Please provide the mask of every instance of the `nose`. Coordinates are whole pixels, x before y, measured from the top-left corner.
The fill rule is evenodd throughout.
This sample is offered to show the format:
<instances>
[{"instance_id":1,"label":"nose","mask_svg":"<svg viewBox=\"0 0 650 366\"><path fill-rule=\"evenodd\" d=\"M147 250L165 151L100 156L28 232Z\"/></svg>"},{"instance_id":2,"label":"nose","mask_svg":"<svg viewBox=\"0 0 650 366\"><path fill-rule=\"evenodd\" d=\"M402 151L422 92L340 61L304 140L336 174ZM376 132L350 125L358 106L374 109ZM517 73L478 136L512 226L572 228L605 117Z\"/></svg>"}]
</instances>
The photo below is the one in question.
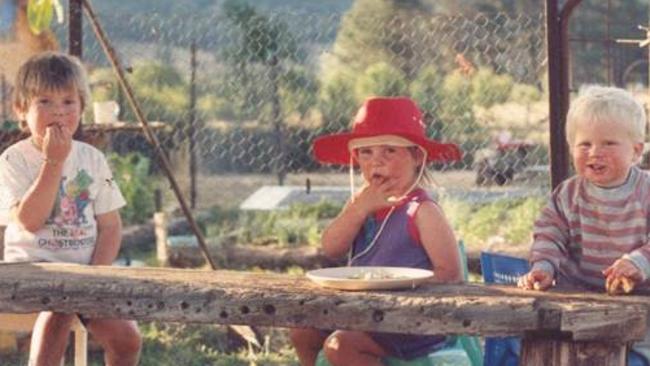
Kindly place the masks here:
<instances>
[{"instance_id":1,"label":"nose","mask_svg":"<svg viewBox=\"0 0 650 366\"><path fill-rule=\"evenodd\" d=\"M379 151L374 151L371 156L370 159L371 163L374 164L383 164L385 159L384 160L385 157L383 153Z\"/></svg>"},{"instance_id":2,"label":"nose","mask_svg":"<svg viewBox=\"0 0 650 366\"><path fill-rule=\"evenodd\" d=\"M598 156L600 155L602 150L600 146L596 145L592 145L590 149L589 150L589 155L592 156Z\"/></svg>"},{"instance_id":3,"label":"nose","mask_svg":"<svg viewBox=\"0 0 650 366\"><path fill-rule=\"evenodd\" d=\"M65 115L68 111L68 109L66 105L62 103L57 103L52 106L52 113L55 115Z\"/></svg>"}]
</instances>

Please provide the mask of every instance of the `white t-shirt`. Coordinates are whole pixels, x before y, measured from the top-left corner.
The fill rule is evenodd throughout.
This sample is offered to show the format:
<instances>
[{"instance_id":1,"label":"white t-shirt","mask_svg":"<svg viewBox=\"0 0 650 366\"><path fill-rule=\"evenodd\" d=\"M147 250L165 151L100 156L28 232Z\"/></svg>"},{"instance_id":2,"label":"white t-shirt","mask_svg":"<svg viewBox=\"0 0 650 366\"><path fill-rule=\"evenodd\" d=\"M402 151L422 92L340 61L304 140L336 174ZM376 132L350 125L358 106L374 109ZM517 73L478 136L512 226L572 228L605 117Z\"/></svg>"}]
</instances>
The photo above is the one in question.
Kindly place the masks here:
<instances>
[{"instance_id":1,"label":"white t-shirt","mask_svg":"<svg viewBox=\"0 0 650 366\"><path fill-rule=\"evenodd\" d=\"M73 140L71 151L64 164L63 175L53 210L43 227L34 233L24 230L10 214L11 209L18 204L36 179L44 157L28 138L8 147L0 157L0 225L6 225L4 240L4 260L9 262L24 261L41 261L89 264L94 250L97 237L97 224L94 216L116 210L125 205L125 200L113 179L111 171L103 154L91 145Z\"/></svg>"}]
</instances>

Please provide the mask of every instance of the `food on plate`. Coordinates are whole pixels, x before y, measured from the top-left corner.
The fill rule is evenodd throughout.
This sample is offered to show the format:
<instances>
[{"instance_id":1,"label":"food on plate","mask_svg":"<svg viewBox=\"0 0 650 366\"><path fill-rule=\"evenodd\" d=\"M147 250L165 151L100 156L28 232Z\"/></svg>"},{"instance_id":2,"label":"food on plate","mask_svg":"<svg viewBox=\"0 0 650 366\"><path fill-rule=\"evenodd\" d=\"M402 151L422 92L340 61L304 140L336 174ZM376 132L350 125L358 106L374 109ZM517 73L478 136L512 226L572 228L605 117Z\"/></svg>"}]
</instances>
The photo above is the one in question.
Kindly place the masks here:
<instances>
[{"instance_id":1,"label":"food on plate","mask_svg":"<svg viewBox=\"0 0 650 366\"><path fill-rule=\"evenodd\" d=\"M346 277L350 279L371 280L392 279L405 279L409 277L402 275L398 275L382 269L366 269L359 272Z\"/></svg>"}]
</instances>

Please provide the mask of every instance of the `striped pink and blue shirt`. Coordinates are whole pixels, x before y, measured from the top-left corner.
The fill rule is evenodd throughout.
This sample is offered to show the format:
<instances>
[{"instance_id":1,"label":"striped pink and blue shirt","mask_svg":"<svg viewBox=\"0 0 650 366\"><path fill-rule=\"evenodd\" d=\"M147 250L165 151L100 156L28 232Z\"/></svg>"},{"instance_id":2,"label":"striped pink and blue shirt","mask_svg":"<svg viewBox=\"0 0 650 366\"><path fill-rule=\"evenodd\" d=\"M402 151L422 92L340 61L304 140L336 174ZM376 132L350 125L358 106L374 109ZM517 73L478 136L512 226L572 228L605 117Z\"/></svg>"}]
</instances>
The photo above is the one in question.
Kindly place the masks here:
<instances>
[{"instance_id":1,"label":"striped pink and blue shirt","mask_svg":"<svg viewBox=\"0 0 650 366\"><path fill-rule=\"evenodd\" d=\"M642 272L645 280L650 276L650 247L648 237L650 230L650 175L636 167L632 167L624 185L612 188L604 188L593 185L581 176L575 176L565 181L554 190L547 204L534 224L534 242L531 249L530 259L534 269L541 269L556 275L560 273L587 286L604 287L604 278L602 271L621 257L631 260Z\"/></svg>"}]
</instances>

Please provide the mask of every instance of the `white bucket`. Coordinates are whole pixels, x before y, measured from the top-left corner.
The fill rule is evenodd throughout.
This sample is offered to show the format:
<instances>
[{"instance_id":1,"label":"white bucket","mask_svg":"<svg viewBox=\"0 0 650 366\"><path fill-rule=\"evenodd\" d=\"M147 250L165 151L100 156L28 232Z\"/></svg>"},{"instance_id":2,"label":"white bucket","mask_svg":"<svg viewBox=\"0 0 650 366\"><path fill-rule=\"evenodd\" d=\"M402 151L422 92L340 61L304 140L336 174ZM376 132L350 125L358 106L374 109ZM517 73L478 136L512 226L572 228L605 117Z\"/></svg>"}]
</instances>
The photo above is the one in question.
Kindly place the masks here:
<instances>
[{"instance_id":1,"label":"white bucket","mask_svg":"<svg viewBox=\"0 0 650 366\"><path fill-rule=\"evenodd\" d=\"M108 124L117 122L117 118L120 110L119 106L117 102L110 100L112 101L93 102L94 122L98 124Z\"/></svg>"}]
</instances>

